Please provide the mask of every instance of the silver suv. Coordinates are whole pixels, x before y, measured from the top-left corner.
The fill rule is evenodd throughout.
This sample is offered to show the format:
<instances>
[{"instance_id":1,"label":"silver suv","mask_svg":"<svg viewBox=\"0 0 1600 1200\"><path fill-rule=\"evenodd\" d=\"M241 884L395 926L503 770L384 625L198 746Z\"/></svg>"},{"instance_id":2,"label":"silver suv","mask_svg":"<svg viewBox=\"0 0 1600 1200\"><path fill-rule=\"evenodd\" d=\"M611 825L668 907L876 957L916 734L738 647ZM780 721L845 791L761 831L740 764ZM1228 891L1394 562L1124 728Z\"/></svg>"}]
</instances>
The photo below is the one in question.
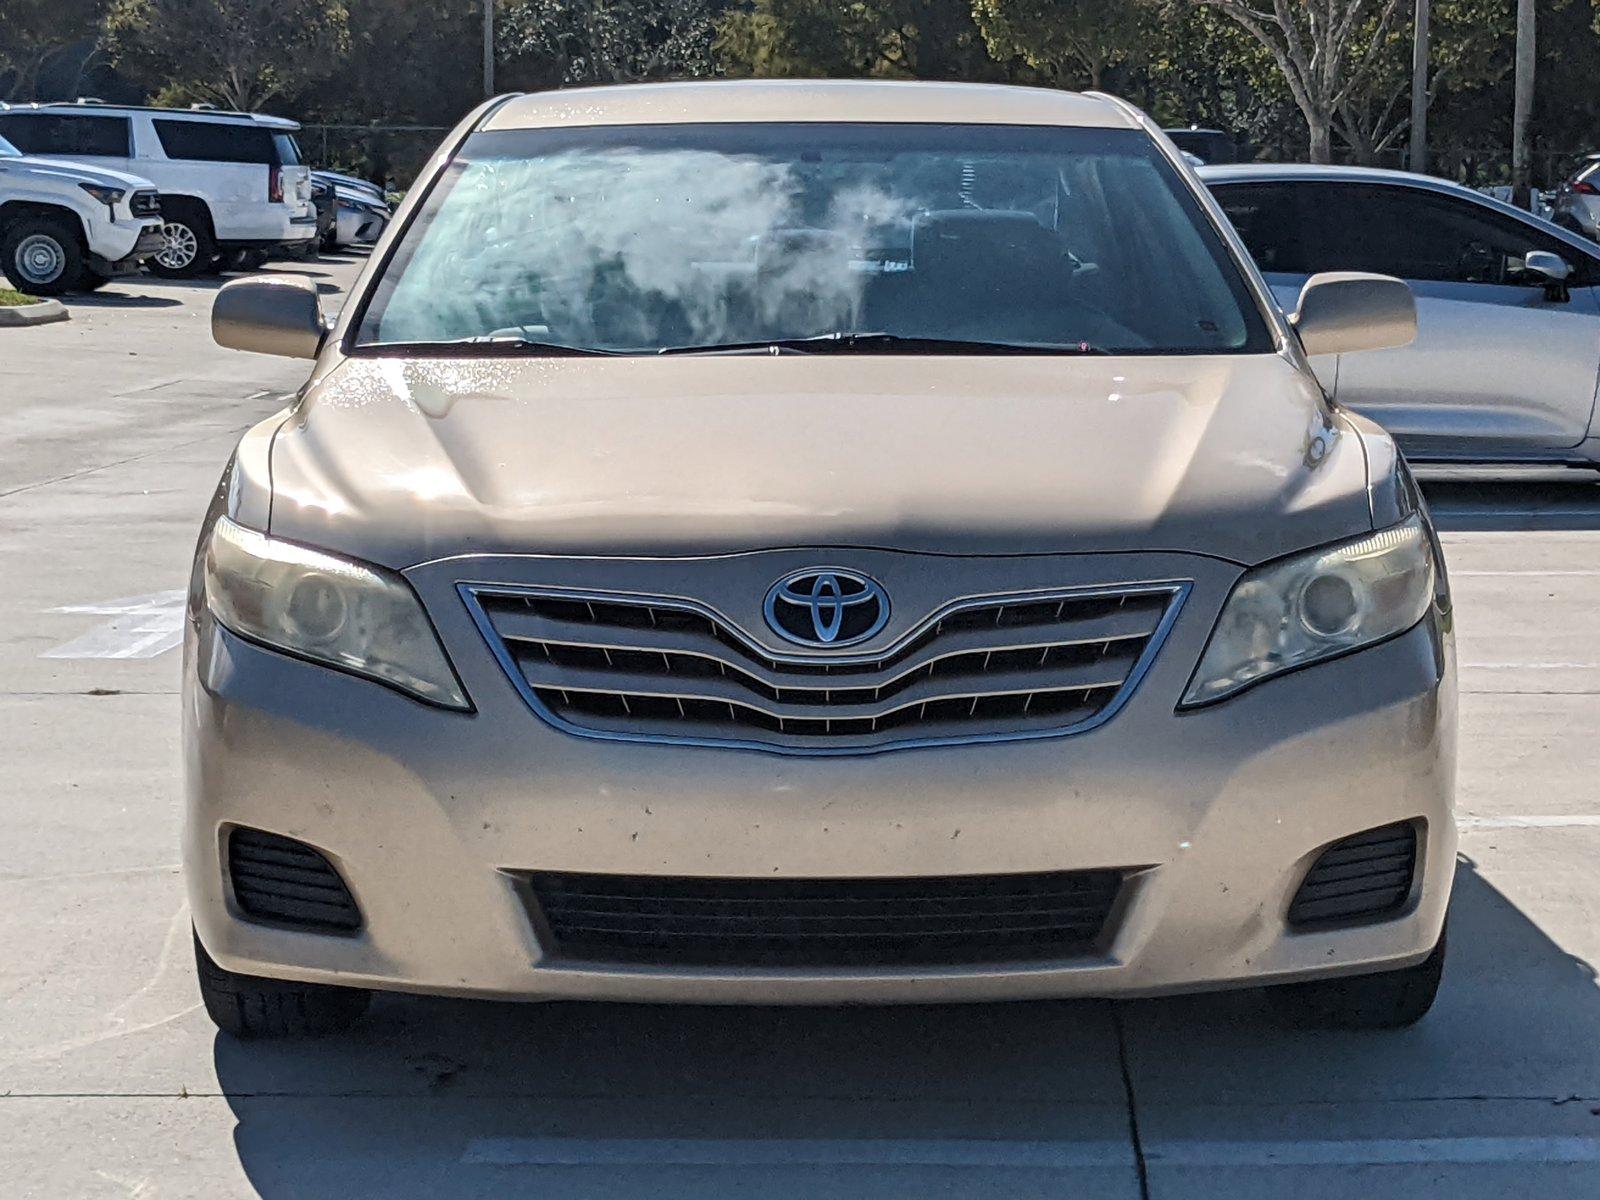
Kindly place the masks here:
<instances>
[{"instance_id":1,"label":"silver suv","mask_svg":"<svg viewBox=\"0 0 1600 1200\"><path fill-rule=\"evenodd\" d=\"M1296 1015L1378 1027L1419 1019L1438 987L1454 858L1455 670L1449 593L1429 517L1390 437L1324 398L1306 356L1403 344L1416 327L1409 289L1374 274L1314 277L1286 319L1219 210L1173 146L1137 110L1105 96L973 85L755 82L658 85L505 98L474 112L427 167L330 330L310 279L241 280L218 293L212 329L224 345L315 360L294 405L245 434L205 517L190 592L183 713L189 790L184 855L204 1002L221 1029L251 1037L338 1028L360 1014L372 989L508 998L777 1003L920 1002L1123 995L1260 985Z\"/></svg>"}]
</instances>

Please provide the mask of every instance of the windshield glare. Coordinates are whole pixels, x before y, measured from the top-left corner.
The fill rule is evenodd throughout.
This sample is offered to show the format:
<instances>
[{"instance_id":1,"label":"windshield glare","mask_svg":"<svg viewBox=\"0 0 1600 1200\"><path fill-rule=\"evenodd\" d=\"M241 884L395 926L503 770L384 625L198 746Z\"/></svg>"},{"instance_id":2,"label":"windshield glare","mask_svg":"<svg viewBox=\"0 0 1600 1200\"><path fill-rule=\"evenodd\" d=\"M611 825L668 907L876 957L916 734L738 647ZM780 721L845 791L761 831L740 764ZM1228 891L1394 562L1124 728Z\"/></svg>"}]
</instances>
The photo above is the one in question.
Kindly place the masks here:
<instances>
[{"instance_id":1,"label":"windshield glare","mask_svg":"<svg viewBox=\"0 0 1600 1200\"><path fill-rule=\"evenodd\" d=\"M632 353L861 333L1086 352L1198 354L1269 351L1271 336L1238 271L1188 190L1148 137L1140 131L1008 126L813 123L685 125L503 131L473 135L433 189L380 280L355 331L353 349L491 340Z\"/></svg>"},{"instance_id":2,"label":"windshield glare","mask_svg":"<svg viewBox=\"0 0 1600 1200\"><path fill-rule=\"evenodd\" d=\"M21 152L12 144L4 138L0 136L0 158L9 157L22 157Z\"/></svg>"}]
</instances>

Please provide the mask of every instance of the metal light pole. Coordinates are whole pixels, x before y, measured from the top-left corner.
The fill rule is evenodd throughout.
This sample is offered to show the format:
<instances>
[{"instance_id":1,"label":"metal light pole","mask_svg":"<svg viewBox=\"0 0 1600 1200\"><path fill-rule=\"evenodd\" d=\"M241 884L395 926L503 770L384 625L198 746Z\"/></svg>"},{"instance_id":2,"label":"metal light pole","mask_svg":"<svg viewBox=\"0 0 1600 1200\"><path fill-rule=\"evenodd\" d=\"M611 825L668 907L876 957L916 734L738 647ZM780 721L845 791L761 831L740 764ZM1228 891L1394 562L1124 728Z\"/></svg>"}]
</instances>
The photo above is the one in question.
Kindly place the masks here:
<instances>
[{"instance_id":1,"label":"metal light pole","mask_svg":"<svg viewBox=\"0 0 1600 1200\"><path fill-rule=\"evenodd\" d=\"M495 61L494 0L482 0L483 10L483 85L485 98L492 97L495 93L494 73Z\"/></svg>"},{"instance_id":2,"label":"metal light pole","mask_svg":"<svg viewBox=\"0 0 1600 1200\"><path fill-rule=\"evenodd\" d=\"M1412 73L1412 86L1408 169L1416 173L1425 173L1427 161L1427 133L1430 0L1415 0L1415 16Z\"/></svg>"},{"instance_id":3,"label":"metal light pole","mask_svg":"<svg viewBox=\"0 0 1600 1200\"><path fill-rule=\"evenodd\" d=\"M1513 204L1530 209L1531 151L1529 132L1534 91L1536 29L1535 24L1535 0L1517 0L1512 165Z\"/></svg>"}]
</instances>

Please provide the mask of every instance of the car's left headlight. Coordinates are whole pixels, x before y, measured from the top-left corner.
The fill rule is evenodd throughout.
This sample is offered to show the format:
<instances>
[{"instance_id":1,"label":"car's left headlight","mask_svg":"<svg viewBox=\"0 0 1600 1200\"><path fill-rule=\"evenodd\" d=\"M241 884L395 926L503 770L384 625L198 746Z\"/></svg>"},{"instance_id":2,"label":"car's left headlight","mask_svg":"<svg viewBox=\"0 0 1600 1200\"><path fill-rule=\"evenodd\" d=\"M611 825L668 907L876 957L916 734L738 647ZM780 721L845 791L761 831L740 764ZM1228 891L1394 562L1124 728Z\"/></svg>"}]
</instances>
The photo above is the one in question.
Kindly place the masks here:
<instances>
[{"instance_id":1,"label":"car's left headlight","mask_svg":"<svg viewBox=\"0 0 1600 1200\"><path fill-rule=\"evenodd\" d=\"M123 189L90 183L79 183L79 187L93 198L108 207L114 209L126 193Z\"/></svg>"},{"instance_id":2,"label":"car's left headlight","mask_svg":"<svg viewBox=\"0 0 1600 1200\"><path fill-rule=\"evenodd\" d=\"M1408 630L1423 617L1434 598L1435 566L1431 539L1417 516L1369 535L1307 551L1251 569L1233 586L1181 705L1186 708L1222 699L1266 678L1369 645Z\"/></svg>"},{"instance_id":3,"label":"car's left headlight","mask_svg":"<svg viewBox=\"0 0 1600 1200\"><path fill-rule=\"evenodd\" d=\"M382 682L435 704L465 710L472 708L414 591L399 575L385 569L269 537L220 517L212 528L203 563L207 607L221 624L245 638Z\"/></svg>"}]
</instances>

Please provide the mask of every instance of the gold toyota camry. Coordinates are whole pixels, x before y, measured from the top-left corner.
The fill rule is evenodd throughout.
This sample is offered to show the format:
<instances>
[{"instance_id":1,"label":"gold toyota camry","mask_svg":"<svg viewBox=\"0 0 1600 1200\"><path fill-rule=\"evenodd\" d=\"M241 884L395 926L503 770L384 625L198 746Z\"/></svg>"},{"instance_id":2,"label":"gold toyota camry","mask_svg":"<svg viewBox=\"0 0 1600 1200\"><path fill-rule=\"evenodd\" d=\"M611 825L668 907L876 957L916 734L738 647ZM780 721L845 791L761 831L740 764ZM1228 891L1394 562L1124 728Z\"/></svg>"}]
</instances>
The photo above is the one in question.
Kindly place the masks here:
<instances>
[{"instance_id":1,"label":"gold toyota camry","mask_svg":"<svg viewBox=\"0 0 1600 1200\"><path fill-rule=\"evenodd\" d=\"M1414 481L1385 431L1329 402L1307 360L1405 344L1416 330L1411 293L1396 279L1352 272L1311 277L1286 316L1182 156L1139 111L1112 97L1004 87L884 82L704 82L502 96L472 113L428 163L336 319L302 276L238 280L217 295L212 331L225 346L311 359L310 378L291 405L244 435L205 516L192 578L185 643L186 870L203 998L220 1028L243 1037L325 1032L357 1019L374 989L498 998L720 1003L939 1002L1151 994L1249 986L1307 1021L1389 1027L1421 1018L1439 986L1454 855L1455 675L1451 607L1437 541Z\"/></svg>"}]
</instances>

